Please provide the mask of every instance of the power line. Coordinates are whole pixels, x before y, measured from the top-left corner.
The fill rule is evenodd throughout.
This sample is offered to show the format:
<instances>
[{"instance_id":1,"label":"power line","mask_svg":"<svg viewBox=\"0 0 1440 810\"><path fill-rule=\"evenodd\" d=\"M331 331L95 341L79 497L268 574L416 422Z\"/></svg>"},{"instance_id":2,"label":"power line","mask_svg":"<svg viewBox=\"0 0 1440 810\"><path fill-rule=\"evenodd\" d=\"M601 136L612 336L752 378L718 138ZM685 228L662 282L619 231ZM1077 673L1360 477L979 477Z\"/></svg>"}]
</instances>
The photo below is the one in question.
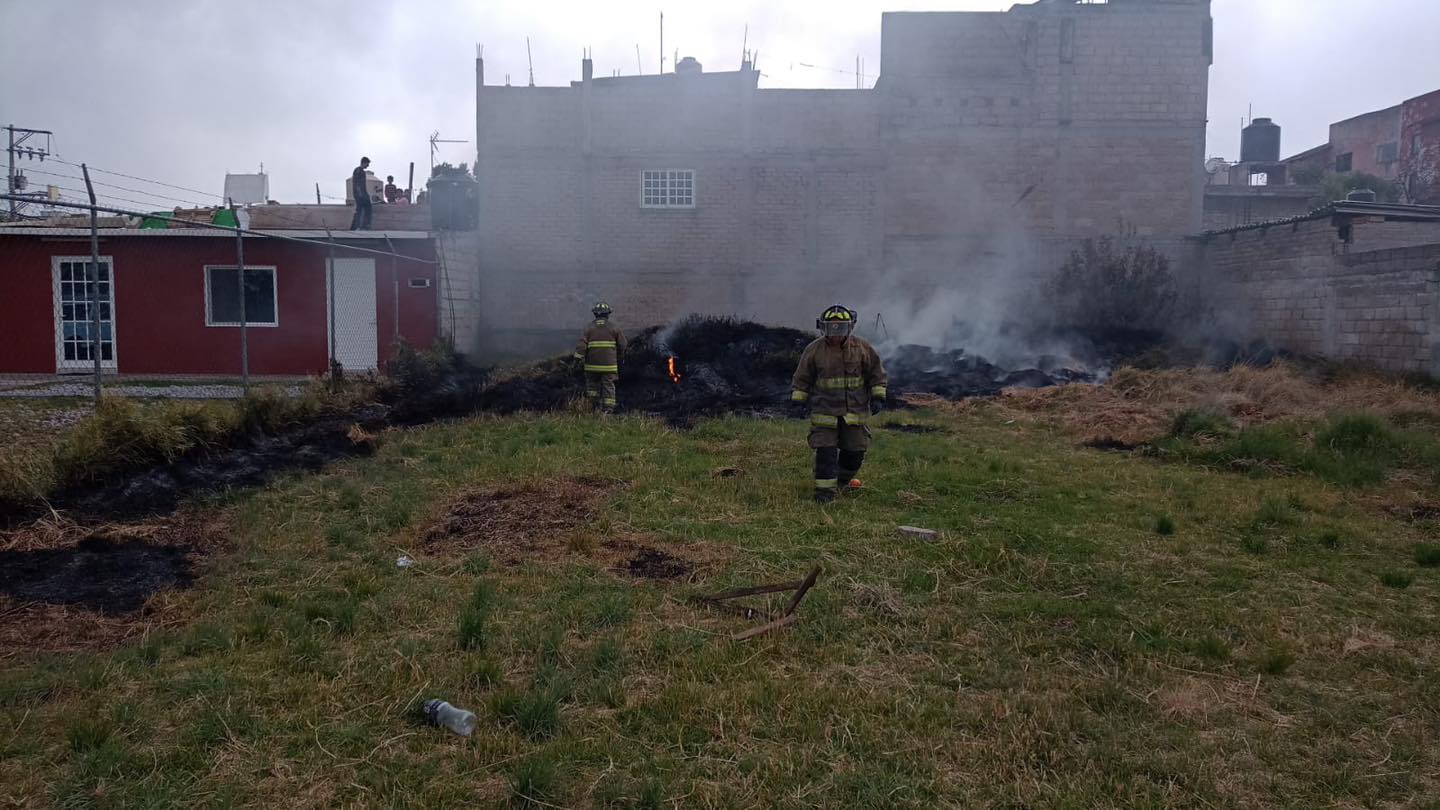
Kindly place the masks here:
<instances>
[{"instance_id":1,"label":"power line","mask_svg":"<svg viewBox=\"0 0 1440 810\"><path fill-rule=\"evenodd\" d=\"M177 190L181 190L224 201L224 195L172 184L137 176L90 166L91 171L154 184ZM80 164L54 158L57 162L79 168Z\"/></svg>"},{"instance_id":2,"label":"power line","mask_svg":"<svg viewBox=\"0 0 1440 810\"><path fill-rule=\"evenodd\" d=\"M175 202L179 202L203 207L212 206L214 204L201 203L191 199L184 199L147 191L143 189L138 189L92 180L92 185L125 191ZM74 180L84 180L79 175L70 175L36 169L27 169L26 172Z\"/></svg>"}]
</instances>

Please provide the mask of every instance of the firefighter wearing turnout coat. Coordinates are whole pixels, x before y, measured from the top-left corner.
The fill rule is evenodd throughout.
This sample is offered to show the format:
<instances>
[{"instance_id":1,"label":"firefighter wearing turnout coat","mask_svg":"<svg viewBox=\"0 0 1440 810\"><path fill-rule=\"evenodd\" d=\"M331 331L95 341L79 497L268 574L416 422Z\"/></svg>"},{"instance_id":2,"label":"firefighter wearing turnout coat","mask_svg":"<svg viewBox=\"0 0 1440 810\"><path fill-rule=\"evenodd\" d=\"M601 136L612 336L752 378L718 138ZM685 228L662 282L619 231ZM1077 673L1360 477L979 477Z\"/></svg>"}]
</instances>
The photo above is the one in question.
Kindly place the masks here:
<instances>
[{"instance_id":1,"label":"firefighter wearing turnout coat","mask_svg":"<svg viewBox=\"0 0 1440 810\"><path fill-rule=\"evenodd\" d=\"M837 304L827 309L816 322L822 337L809 344L803 352L792 380L792 404L801 411L808 408L811 423L809 446L815 450L814 471L814 497L819 504L833 501L838 491L850 487L863 463L870 442L869 417L879 412L886 397L887 375L877 352L867 341L853 335L857 313Z\"/></svg>"},{"instance_id":2,"label":"firefighter wearing turnout coat","mask_svg":"<svg viewBox=\"0 0 1440 810\"><path fill-rule=\"evenodd\" d=\"M613 311L608 303L600 302L591 309L595 320L584 330L573 356L583 362L586 397L603 413L613 413L617 406L616 382L619 376L619 361L626 349L626 339L621 330L609 321Z\"/></svg>"}]
</instances>

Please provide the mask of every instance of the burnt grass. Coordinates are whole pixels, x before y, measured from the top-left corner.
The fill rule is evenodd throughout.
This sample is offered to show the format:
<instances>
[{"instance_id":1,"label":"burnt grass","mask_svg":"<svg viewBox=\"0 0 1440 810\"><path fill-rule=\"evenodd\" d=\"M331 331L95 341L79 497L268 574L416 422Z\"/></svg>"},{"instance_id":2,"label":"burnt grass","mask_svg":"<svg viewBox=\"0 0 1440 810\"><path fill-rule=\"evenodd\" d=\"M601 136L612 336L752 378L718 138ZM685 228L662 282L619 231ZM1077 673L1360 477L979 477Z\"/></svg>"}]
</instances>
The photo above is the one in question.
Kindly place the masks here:
<instances>
[{"instance_id":1,"label":"burnt grass","mask_svg":"<svg viewBox=\"0 0 1440 810\"><path fill-rule=\"evenodd\" d=\"M382 387L381 401L324 416L314 422L272 434L254 432L237 440L232 447L197 453L166 464L132 470L89 485L50 494L48 505L78 520L131 519L170 513L187 498L261 485L290 470L319 470L332 462L373 452L374 442L353 439L354 426L369 434L394 426L415 425L477 412L560 411L583 396L583 373L577 361L553 357L505 379L491 379L491 370L471 367L452 354L433 362L416 362ZM619 384L620 411L658 416L674 426L687 427L698 418L731 414L774 417L788 415L791 375L812 333L729 318L691 316L671 326L646 328L633 336L622 362ZM905 394L926 393L951 398L992 395L1007 387L1036 387L1091 379L1085 372L1062 368L1007 370L960 350L938 352L924 346L899 346L885 359L890 376L888 408L903 408ZM22 506L0 506L0 526L15 525L43 516L49 508L39 503ZM673 357L680 380L670 378L668 361Z\"/></svg>"},{"instance_id":2,"label":"burnt grass","mask_svg":"<svg viewBox=\"0 0 1440 810\"><path fill-rule=\"evenodd\" d=\"M32 602L80 607L108 615L130 613L140 609L152 594L162 589L189 586L193 579L190 547L153 544L137 538L123 539L92 535L69 547L0 551L0 593L22 603Z\"/></svg>"}]
</instances>

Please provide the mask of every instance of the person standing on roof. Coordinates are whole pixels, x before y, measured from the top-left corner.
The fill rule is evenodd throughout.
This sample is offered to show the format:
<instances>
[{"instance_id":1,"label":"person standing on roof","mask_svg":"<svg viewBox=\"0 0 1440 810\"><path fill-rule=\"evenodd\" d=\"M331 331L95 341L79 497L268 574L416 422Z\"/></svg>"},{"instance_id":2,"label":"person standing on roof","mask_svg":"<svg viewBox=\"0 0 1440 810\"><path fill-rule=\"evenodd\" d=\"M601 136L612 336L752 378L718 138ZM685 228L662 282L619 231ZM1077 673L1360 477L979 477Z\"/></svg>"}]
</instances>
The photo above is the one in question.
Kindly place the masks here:
<instances>
[{"instance_id":1,"label":"person standing on roof","mask_svg":"<svg viewBox=\"0 0 1440 810\"><path fill-rule=\"evenodd\" d=\"M401 192L395 184L393 176L387 176L383 192L385 201L388 204L396 203L401 197Z\"/></svg>"},{"instance_id":2,"label":"person standing on roof","mask_svg":"<svg viewBox=\"0 0 1440 810\"><path fill-rule=\"evenodd\" d=\"M371 230L373 213L367 180L367 169L370 164L370 158L362 156L359 165L352 171L351 185L355 206L355 210L350 230Z\"/></svg>"},{"instance_id":3,"label":"person standing on roof","mask_svg":"<svg viewBox=\"0 0 1440 810\"><path fill-rule=\"evenodd\" d=\"M792 404L797 410L809 412L811 426L808 443L814 451L814 498L817 503L828 503L834 500L838 491L858 487L859 481L855 477L862 465L871 439L867 419L881 410L887 394L887 375L878 353L868 342L852 334L856 321L856 312L836 304L826 309L816 324L822 336L808 345L802 354L792 380Z\"/></svg>"},{"instance_id":4,"label":"person standing on roof","mask_svg":"<svg viewBox=\"0 0 1440 810\"><path fill-rule=\"evenodd\" d=\"M583 362L586 397L605 414L613 413L618 404L616 385L619 375L619 362L626 349L626 339L622 331L611 322L612 308L602 300L591 309L595 320L585 328L573 356Z\"/></svg>"}]
</instances>

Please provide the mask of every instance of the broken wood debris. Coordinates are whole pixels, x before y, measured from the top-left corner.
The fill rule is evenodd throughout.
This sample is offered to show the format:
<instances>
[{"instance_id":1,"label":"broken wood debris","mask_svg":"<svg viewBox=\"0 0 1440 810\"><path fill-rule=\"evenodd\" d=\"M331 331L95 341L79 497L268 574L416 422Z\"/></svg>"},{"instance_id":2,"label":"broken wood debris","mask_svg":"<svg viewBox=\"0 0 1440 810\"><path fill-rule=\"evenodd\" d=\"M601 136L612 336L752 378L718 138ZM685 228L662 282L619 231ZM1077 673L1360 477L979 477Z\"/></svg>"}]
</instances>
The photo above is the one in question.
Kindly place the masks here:
<instances>
[{"instance_id":1,"label":"broken wood debris","mask_svg":"<svg viewBox=\"0 0 1440 810\"><path fill-rule=\"evenodd\" d=\"M815 584L821 571L820 566L815 566L804 580L739 588L716 593L691 597L691 602L749 618L761 618L770 619L767 623L733 634L732 640L741 641L785 627L798 621L799 617L795 612L803 598ZM784 611L777 616L750 607L730 604L730 600L750 596L793 591L793 595Z\"/></svg>"},{"instance_id":2,"label":"broken wood debris","mask_svg":"<svg viewBox=\"0 0 1440 810\"><path fill-rule=\"evenodd\" d=\"M897 527L897 532L903 536L923 540L932 541L938 538L938 531L924 528L903 525Z\"/></svg>"}]
</instances>

